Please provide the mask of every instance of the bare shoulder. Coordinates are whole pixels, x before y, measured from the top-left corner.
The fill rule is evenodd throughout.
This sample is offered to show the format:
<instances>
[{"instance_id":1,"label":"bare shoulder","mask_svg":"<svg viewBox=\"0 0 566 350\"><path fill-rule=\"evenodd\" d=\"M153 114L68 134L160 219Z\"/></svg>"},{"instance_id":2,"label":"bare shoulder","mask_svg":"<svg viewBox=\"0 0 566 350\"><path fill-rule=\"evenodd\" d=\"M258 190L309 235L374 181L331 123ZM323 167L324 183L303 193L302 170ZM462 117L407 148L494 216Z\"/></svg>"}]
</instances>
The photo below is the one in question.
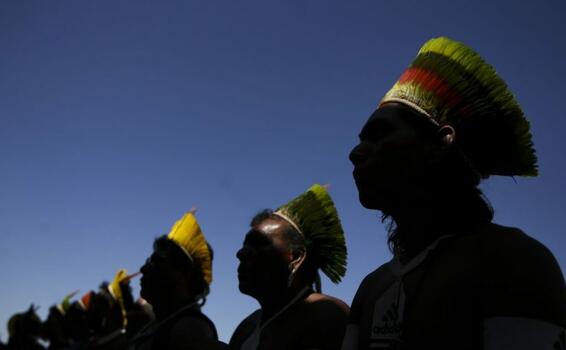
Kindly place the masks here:
<instances>
[{"instance_id":1,"label":"bare shoulder","mask_svg":"<svg viewBox=\"0 0 566 350\"><path fill-rule=\"evenodd\" d=\"M349 309L348 305L343 301L335 297L320 293L311 293L304 301L312 308L323 310L334 311L342 313L348 313Z\"/></svg>"},{"instance_id":2,"label":"bare shoulder","mask_svg":"<svg viewBox=\"0 0 566 350\"><path fill-rule=\"evenodd\" d=\"M339 349L343 338L348 320L349 312L349 307L341 300L332 296L319 293L313 293L305 299L300 312L300 320L297 320L299 328L303 330L302 337L302 341L304 348L323 349Z\"/></svg>"},{"instance_id":3,"label":"bare shoulder","mask_svg":"<svg viewBox=\"0 0 566 350\"><path fill-rule=\"evenodd\" d=\"M230 348L235 349L239 349L243 343L247 338L254 330L258 322L260 315L260 308L252 313L242 320L233 333L229 342Z\"/></svg>"},{"instance_id":4,"label":"bare shoulder","mask_svg":"<svg viewBox=\"0 0 566 350\"><path fill-rule=\"evenodd\" d=\"M319 293L313 293L305 299L305 312L308 314L304 316L310 319L314 322L325 324L326 323L339 324L346 323L349 315L349 307L345 302L335 297Z\"/></svg>"}]
</instances>

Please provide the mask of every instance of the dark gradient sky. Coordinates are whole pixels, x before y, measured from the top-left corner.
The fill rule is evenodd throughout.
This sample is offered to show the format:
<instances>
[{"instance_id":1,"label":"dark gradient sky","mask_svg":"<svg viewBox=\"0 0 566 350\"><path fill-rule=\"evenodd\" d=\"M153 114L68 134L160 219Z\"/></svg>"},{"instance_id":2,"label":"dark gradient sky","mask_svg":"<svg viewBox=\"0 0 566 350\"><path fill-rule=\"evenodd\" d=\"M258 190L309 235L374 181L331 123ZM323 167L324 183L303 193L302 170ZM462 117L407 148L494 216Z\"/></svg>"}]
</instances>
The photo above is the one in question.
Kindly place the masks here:
<instances>
[{"instance_id":1,"label":"dark gradient sky","mask_svg":"<svg viewBox=\"0 0 566 350\"><path fill-rule=\"evenodd\" d=\"M465 42L481 53L503 75L530 119L540 162L540 178L491 178L481 186L496 209L496 222L521 228L553 250L563 270L566 266L564 158L566 121L564 117L566 33L564 1L311 1L151 1L3 0L0 5L0 333L6 339L5 322L12 313L25 309L33 301L41 306L40 315L67 293L80 288L82 294L111 278L120 266L136 271L151 251L152 239L165 232L188 209L197 205L200 224L215 250L214 280L206 311L215 322L222 339L227 341L237 323L257 306L255 301L238 293L235 255L254 213L265 207L276 207L317 182L331 184L331 191L342 218L350 253L348 275L338 287L324 279L323 290L350 302L362 277L390 258L378 213L360 207L347 156L365 120L428 38L443 35Z\"/></svg>"}]
</instances>

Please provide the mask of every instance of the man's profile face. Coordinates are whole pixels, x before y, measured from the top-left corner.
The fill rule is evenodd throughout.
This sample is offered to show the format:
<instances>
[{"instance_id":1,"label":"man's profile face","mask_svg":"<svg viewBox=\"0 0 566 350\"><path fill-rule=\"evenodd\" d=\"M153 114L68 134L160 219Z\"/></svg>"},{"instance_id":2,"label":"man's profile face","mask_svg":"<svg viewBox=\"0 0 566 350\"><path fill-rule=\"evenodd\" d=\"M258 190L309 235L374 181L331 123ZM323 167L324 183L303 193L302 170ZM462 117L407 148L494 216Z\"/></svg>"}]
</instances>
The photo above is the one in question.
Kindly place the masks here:
<instances>
[{"instance_id":1,"label":"man's profile face","mask_svg":"<svg viewBox=\"0 0 566 350\"><path fill-rule=\"evenodd\" d=\"M390 210L392 205L399 205L398 201L402 200L416 188L420 185L429 161L433 143L430 133L425 133L422 127L423 116L403 105L392 102L381 107L374 112L364 126L359 136L360 142L351 152L349 157L354 166L353 176L359 192L359 198L362 205L368 209Z\"/></svg>"},{"instance_id":2,"label":"man's profile face","mask_svg":"<svg viewBox=\"0 0 566 350\"><path fill-rule=\"evenodd\" d=\"M242 293L249 295L255 298L260 298L271 291L284 290L286 287L287 278L289 274L289 263L293 259L283 232L288 229L287 224L279 220L267 219L256 225L246 234L242 248L238 251L236 256L240 261L238 268L238 272L239 288Z\"/></svg>"},{"instance_id":3,"label":"man's profile face","mask_svg":"<svg viewBox=\"0 0 566 350\"><path fill-rule=\"evenodd\" d=\"M140 283L141 288L140 295L151 304L158 302L162 299L167 297L167 293L175 289L180 279L184 278L182 269L174 264L171 252L166 249L157 248L147 260L145 264L141 267L142 276Z\"/></svg>"}]
</instances>

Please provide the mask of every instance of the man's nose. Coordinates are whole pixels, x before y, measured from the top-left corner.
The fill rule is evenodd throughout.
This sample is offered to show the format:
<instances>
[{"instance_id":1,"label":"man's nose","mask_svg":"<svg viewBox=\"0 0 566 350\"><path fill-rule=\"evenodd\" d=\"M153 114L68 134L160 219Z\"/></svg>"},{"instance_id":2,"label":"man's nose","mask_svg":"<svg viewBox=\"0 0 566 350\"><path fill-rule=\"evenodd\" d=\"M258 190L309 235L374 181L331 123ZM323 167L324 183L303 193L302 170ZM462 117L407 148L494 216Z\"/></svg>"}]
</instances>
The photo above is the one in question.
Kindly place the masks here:
<instances>
[{"instance_id":1,"label":"man's nose","mask_svg":"<svg viewBox=\"0 0 566 350\"><path fill-rule=\"evenodd\" d=\"M351 151L349 155L349 160L354 164L352 165L357 166L364 162L365 157L365 153L363 151L362 145L358 143L358 145L354 147Z\"/></svg>"},{"instance_id":2,"label":"man's nose","mask_svg":"<svg viewBox=\"0 0 566 350\"><path fill-rule=\"evenodd\" d=\"M246 259L249 255L249 249L245 248L247 247L242 247L237 251L236 256L240 261L246 260Z\"/></svg>"},{"instance_id":3,"label":"man's nose","mask_svg":"<svg viewBox=\"0 0 566 350\"><path fill-rule=\"evenodd\" d=\"M143 274L146 274L147 272L148 266L150 262L149 263L149 259L147 259L141 267L139 271Z\"/></svg>"}]
</instances>

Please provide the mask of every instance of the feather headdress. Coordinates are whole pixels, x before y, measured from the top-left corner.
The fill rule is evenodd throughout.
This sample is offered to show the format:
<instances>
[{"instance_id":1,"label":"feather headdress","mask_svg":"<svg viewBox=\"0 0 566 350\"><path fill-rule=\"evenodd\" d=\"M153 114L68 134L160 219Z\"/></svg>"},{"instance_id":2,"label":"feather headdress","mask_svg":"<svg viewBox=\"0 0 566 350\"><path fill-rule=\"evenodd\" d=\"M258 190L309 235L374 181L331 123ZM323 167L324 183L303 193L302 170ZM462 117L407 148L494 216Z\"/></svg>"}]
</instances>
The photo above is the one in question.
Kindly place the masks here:
<instances>
[{"instance_id":1,"label":"feather headdress","mask_svg":"<svg viewBox=\"0 0 566 350\"><path fill-rule=\"evenodd\" d=\"M210 286L212 279L212 255L206 240L194 215L194 210L191 210L184 215L181 219L176 222L167 236L167 238L171 240L177 244L194 264L201 269L205 282Z\"/></svg>"},{"instance_id":2,"label":"feather headdress","mask_svg":"<svg viewBox=\"0 0 566 350\"><path fill-rule=\"evenodd\" d=\"M56 305L57 310L62 314L60 315L65 315L67 311L70 307L72 298L80 291L78 290L75 291L65 296L61 302Z\"/></svg>"},{"instance_id":3,"label":"feather headdress","mask_svg":"<svg viewBox=\"0 0 566 350\"><path fill-rule=\"evenodd\" d=\"M85 311L89 311L88 310L90 306L90 302L94 294L94 292L92 291L88 291L90 292L85 293L78 301L79 306Z\"/></svg>"},{"instance_id":4,"label":"feather headdress","mask_svg":"<svg viewBox=\"0 0 566 350\"><path fill-rule=\"evenodd\" d=\"M438 125L448 124L454 127L458 135L457 142L478 172L484 177L492 175L507 175L537 176L538 172L529 124L516 100L504 81L500 78L492 66L488 64L475 52L465 45L444 37L429 40L423 45L412 63L382 100L380 106L389 102L398 102L417 110Z\"/></svg>"},{"instance_id":5,"label":"feather headdress","mask_svg":"<svg viewBox=\"0 0 566 350\"><path fill-rule=\"evenodd\" d=\"M339 283L344 276L346 271L347 259L347 250L343 231L337 211L332 200L325 187L315 184L305 192L278 209L273 213L285 219L303 235L306 241L307 250L315 255L318 266L328 277L333 283Z\"/></svg>"},{"instance_id":6,"label":"feather headdress","mask_svg":"<svg viewBox=\"0 0 566 350\"><path fill-rule=\"evenodd\" d=\"M108 290L111 295L114 299L119 305L121 310L123 323L124 328L127 324L127 314L124 303L124 299L121 287L119 286L123 283L128 283L132 277L128 275L126 269L120 269L116 274L113 280L108 286Z\"/></svg>"}]
</instances>

